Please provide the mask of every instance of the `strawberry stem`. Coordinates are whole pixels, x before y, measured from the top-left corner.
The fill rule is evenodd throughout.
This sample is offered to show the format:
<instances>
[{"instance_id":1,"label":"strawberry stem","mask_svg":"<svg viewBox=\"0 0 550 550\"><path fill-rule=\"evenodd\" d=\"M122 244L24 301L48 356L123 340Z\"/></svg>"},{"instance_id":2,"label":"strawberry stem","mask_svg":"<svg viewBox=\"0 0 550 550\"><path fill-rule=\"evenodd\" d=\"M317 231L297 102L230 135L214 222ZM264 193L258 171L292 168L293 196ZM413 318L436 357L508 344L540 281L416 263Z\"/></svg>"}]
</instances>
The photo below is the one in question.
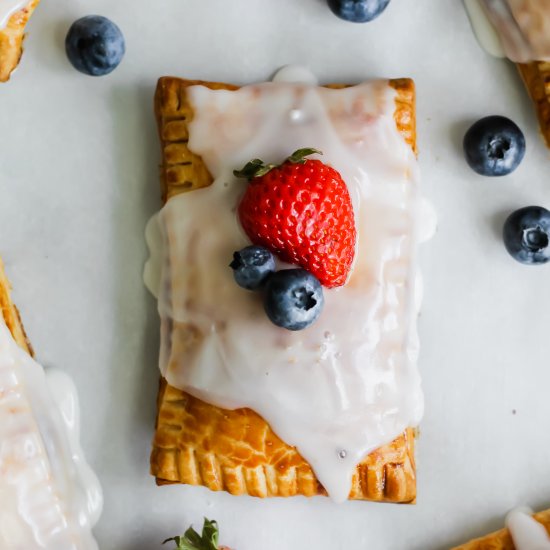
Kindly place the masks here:
<instances>
[{"instance_id":1,"label":"strawberry stem","mask_svg":"<svg viewBox=\"0 0 550 550\"><path fill-rule=\"evenodd\" d=\"M162 543L165 544L168 542L175 542L176 546L175 550L219 550L218 541L219 535L218 526L216 521L211 521L205 518L201 536L191 527L185 532L184 536L178 536L167 539Z\"/></svg>"},{"instance_id":2,"label":"strawberry stem","mask_svg":"<svg viewBox=\"0 0 550 550\"><path fill-rule=\"evenodd\" d=\"M254 179L252 178L263 176L277 166L273 164L266 165L261 159L254 159L249 162L240 170L234 170L233 174L239 178L245 178L249 180Z\"/></svg>"},{"instance_id":3,"label":"strawberry stem","mask_svg":"<svg viewBox=\"0 0 550 550\"><path fill-rule=\"evenodd\" d=\"M263 176L275 168L279 167L281 165L270 164L266 164L260 159L253 159L246 164L241 170L234 170L234 176L240 178L245 178L250 181L254 178ZM293 154L286 158L283 163L288 162L295 164L303 164L308 160L306 157L313 154L323 154L320 150L312 148L303 148L295 151Z\"/></svg>"},{"instance_id":4,"label":"strawberry stem","mask_svg":"<svg viewBox=\"0 0 550 550\"><path fill-rule=\"evenodd\" d=\"M320 150L312 148L303 148L296 151L290 156L285 160L294 164L302 164L306 162L306 157L313 154L317 154L321 155L323 154Z\"/></svg>"}]
</instances>

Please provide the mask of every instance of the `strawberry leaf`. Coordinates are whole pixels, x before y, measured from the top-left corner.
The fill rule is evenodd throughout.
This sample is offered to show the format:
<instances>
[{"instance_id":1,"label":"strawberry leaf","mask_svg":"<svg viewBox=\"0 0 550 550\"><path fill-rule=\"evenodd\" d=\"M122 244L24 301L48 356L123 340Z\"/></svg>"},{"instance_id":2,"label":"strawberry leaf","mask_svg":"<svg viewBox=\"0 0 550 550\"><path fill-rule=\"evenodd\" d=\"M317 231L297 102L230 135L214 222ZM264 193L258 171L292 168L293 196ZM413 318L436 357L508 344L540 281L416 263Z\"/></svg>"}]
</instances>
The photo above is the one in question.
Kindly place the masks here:
<instances>
[{"instance_id":1,"label":"strawberry leaf","mask_svg":"<svg viewBox=\"0 0 550 550\"><path fill-rule=\"evenodd\" d=\"M306 157L313 154L317 154L322 155L323 153L319 150L312 148L303 148L296 151L290 156L287 159L288 162L295 164L302 164L306 162Z\"/></svg>"},{"instance_id":2,"label":"strawberry leaf","mask_svg":"<svg viewBox=\"0 0 550 550\"><path fill-rule=\"evenodd\" d=\"M233 174L239 178L245 178L249 180L253 179L255 177L259 177L269 172L276 165L267 165L260 159L254 159L249 162L240 170L234 170Z\"/></svg>"},{"instance_id":3,"label":"strawberry leaf","mask_svg":"<svg viewBox=\"0 0 550 550\"><path fill-rule=\"evenodd\" d=\"M216 521L211 521L205 518L202 534L203 541L208 542L212 550L218 550L219 538L219 531L218 526Z\"/></svg>"},{"instance_id":4,"label":"strawberry leaf","mask_svg":"<svg viewBox=\"0 0 550 550\"><path fill-rule=\"evenodd\" d=\"M164 545L168 542L175 542L177 546L174 550L219 550L218 540L219 536L219 532L217 522L209 520L205 518L201 536L191 527L185 532L184 536L178 536L166 539L163 543Z\"/></svg>"},{"instance_id":5,"label":"strawberry leaf","mask_svg":"<svg viewBox=\"0 0 550 550\"><path fill-rule=\"evenodd\" d=\"M234 170L233 173L235 177L248 179L249 181L254 178L263 176L273 169L278 167L278 165L272 164L266 164L260 159L253 159L246 164L241 170ZM306 162L306 157L313 154L317 154L322 155L322 152L313 148L303 148L296 151L284 161L294 164L302 164Z\"/></svg>"}]
</instances>

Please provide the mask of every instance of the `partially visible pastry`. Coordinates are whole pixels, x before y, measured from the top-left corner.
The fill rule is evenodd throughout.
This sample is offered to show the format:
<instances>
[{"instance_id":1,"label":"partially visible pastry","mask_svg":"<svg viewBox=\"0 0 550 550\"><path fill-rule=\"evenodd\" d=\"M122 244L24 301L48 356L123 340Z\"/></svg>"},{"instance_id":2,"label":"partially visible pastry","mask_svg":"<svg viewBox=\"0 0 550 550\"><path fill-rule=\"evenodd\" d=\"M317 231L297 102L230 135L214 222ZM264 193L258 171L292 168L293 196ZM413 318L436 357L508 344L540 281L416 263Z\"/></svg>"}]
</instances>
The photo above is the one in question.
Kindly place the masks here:
<instances>
[{"instance_id":1,"label":"partially visible pastry","mask_svg":"<svg viewBox=\"0 0 550 550\"><path fill-rule=\"evenodd\" d=\"M541 133L550 148L550 3L546 0L465 0L472 24L480 43L489 53L501 57L506 57L516 63L535 106L540 125Z\"/></svg>"},{"instance_id":2,"label":"partially visible pastry","mask_svg":"<svg viewBox=\"0 0 550 550\"><path fill-rule=\"evenodd\" d=\"M79 443L79 418L78 400L73 383L67 375L57 370L45 371L34 359L17 310L11 299L9 284L0 261L0 549L8 550L99 550L91 531L100 516L102 505L102 492L96 477L84 459Z\"/></svg>"},{"instance_id":3,"label":"partially visible pastry","mask_svg":"<svg viewBox=\"0 0 550 550\"><path fill-rule=\"evenodd\" d=\"M0 82L5 82L9 79L11 74L18 64L22 55L25 32L25 28L30 17L38 4L40 0L0 0Z\"/></svg>"}]
</instances>

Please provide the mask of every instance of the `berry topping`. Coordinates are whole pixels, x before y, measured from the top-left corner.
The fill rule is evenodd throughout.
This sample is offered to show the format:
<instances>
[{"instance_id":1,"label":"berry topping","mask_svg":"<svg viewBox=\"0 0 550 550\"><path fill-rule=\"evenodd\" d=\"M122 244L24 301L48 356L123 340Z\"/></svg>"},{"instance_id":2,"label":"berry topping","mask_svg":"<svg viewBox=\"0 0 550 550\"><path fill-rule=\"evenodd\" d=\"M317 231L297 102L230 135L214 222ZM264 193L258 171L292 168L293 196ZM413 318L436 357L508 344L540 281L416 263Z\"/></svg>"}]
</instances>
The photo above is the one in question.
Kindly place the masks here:
<instances>
[{"instance_id":1,"label":"berry topping","mask_svg":"<svg viewBox=\"0 0 550 550\"><path fill-rule=\"evenodd\" d=\"M302 149L297 151L280 166L266 165L259 159L252 160L240 171L235 171L236 177L247 177L250 181L238 209L241 225L253 243L267 248L279 256L281 260L296 264L315 275L324 286L333 287L344 285L351 269L355 253L356 233L353 207L347 186L337 171L319 160L304 158L312 153L321 153L314 149Z\"/></svg>"},{"instance_id":2,"label":"berry topping","mask_svg":"<svg viewBox=\"0 0 550 550\"><path fill-rule=\"evenodd\" d=\"M550 212L543 207L535 206L529 206L517 210L510 215L504 224L503 235L505 246L508 251L513 258L522 263L531 265L544 264L550 260Z\"/></svg>"},{"instance_id":3,"label":"berry topping","mask_svg":"<svg viewBox=\"0 0 550 550\"><path fill-rule=\"evenodd\" d=\"M391 0L328 0L328 4L333 13L339 17L347 21L359 23L369 22L378 17L386 8Z\"/></svg>"},{"instance_id":4,"label":"berry topping","mask_svg":"<svg viewBox=\"0 0 550 550\"><path fill-rule=\"evenodd\" d=\"M302 330L309 326L317 319L321 312L324 304L324 299L322 287L318 279L310 273L302 269L288 269L277 272L268 278L265 289L264 308L269 318L275 325L293 331Z\"/></svg>"},{"instance_id":5,"label":"berry topping","mask_svg":"<svg viewBox=\"0 0 550 550\"><path fill-rule=\"evenodd\" d=\"M260 288L266 280L269 275L275 271L275 260L271 252L265 248L252 245L234 253L230 266L234 271L234 278L238 285L249 290L256 290Z\"/></svg>"},{"instance_id":6,"label":"berry topping","mask_svg":"<svg viewBox=\"0 0 550 550\"><path fill-rule=\"evenodd\" d=\"M69 61L79 71L90 76L102 76L111 73L120 63L125 53L125 41L121 31L117 25L105 17L90 15L82 18L73 23L68 32L65 43L66 51Z\"/></svg>"},{"instance_id":7,"label":"berry topping","mask_svg":"<svg viewBox=\"0 0 550 550\"><path fill-rule=\"evenodd\" d=\"M466 159L470 167L480 175L491 176L503 176L511 173L518 167L525 154L525 139L521 130L513 121L501 116L490 116L479 120L471 126L464 136L463 146Z\"/></svg>"}]
</instances>

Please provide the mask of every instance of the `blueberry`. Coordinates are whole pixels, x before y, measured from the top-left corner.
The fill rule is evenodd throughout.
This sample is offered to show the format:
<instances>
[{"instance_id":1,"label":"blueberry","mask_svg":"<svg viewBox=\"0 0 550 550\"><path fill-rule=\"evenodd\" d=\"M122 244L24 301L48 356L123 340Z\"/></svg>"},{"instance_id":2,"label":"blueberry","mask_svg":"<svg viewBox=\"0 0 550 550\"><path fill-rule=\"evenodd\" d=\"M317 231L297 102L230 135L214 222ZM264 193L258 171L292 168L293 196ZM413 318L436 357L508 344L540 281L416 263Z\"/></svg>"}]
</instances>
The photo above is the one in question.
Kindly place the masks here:
<instances>
[{"instance_id":1,"label":"blueberry","mask_svg":"<svg viewBox=\"0 0 550 550\"><path fill-rule=\"evenodd\" d=\"M543 207L535 206L528 206L515 211L508 217L504 225L503 234L504 241L506 248L512 257L521 263L533 265L538 264L544 264L550 260L550 212Z\"/></svg>"},{"instance_id":2,"label":"blueberry","mask_svg":"<svg viewBox=\"0 0 550 550\"><path fill-rule=\"evenodd\" d=\"M479 120L471 126L464 136L463 146L466 159L470 167L480 175L491 176L503 176L509 174L515 170L523 159L525 152L525 138L519 127L512 121L505 117L499 116L489 116Z\"/></svg>"},{"instance_id":3,"label":"blueberry","mask_svg":"<svg viewBox=\"0 0 550 550\"><path fill-rule=\"evenodd\" d=\"M277 326L294 331L301 330L311 325L318 317L323 309L324 299L321 283L315 276L303 269L288 269L277 272L268 278L265 289L264 308L270 320Z\"/></svg>"},{"instance_id":4,"label":"blueberry","mask_svg":"<svg viewBox=\"0 0 550 550\"><path fill-rule=\"evenodd\" d=\"M266 280L275 270L275 259L271 252L265 248L258 246L249 246L239 251L234 253L230 266L234 271L234 278L238 285L249 290L256 290L260 288Z\"/></svg>"},{"instance_id":5,"label":"blueberry","mask_svg":"<svg viewBox=\"0 0 550 550\"><path fill-rule=\"evenodd\" d=\"M380 15L386 8L391 0L328 0L328 4L333 13L342 19L352 22L361 23L372 21Z\"/></svg>"},{"instance_id":6,"label":"blueberry","mask_svg":"<svg viewBox=\"0 0 550 550\"><path fill-rule=\"evenodd\" d=\"M122 33L118 26L107 18L100 16L91 15L82 18L74 22L70 28L65 41L66 52L70 63L79 71L90 76L102 76L111 73L120 63L125 53L125 41Z\"/></svg>"}]
</instances>

